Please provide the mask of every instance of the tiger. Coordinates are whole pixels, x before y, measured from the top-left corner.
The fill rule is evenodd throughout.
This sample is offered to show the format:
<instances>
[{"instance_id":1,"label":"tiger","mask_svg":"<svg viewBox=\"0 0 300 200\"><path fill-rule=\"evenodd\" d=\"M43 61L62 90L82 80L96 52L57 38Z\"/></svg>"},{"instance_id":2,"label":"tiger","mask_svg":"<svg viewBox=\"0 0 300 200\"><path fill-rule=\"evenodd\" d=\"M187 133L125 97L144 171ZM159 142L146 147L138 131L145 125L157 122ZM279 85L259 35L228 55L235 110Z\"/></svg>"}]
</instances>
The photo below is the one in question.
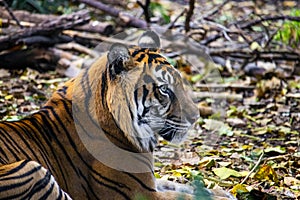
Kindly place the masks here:
<instances>
[{"instance_id":1,"label":"tiger","mask_svg":"<svg viewBox=\"0 0 300 200\"><path fill-rule=\"evenodd\" d=\"M184 139L188 130L196 121L199 117L199 112L191 97L187 95L188 91L180 72L160 53L160 37L152 30L143 32L138 41L138 45L129 47L120 43L113 43L108 52L98 58L89 68L84 70L76 77L71 79L53 93L51 97L39 111L18 121L0 121L0 170L0 198L5 199L7 194L15 193L19 198L36 199L42 198L33 192L24 194L24 190L28 185L22 181L32 168L41 168L54 177L50 183L56 186L55 191L45 186L43 194L47 192L62 199L136 199L140 196L144 199L193 199L193 191L184 192L180 189L162 190L163 186L159 186L160 182L155 179L153 167L153 152L160 136L164 139L171 142L179 142ZM7 179L7 174L1 172L19 168L25 161L27 168L19 170L19 174L15 176L15 182L11 182ZM3 192L6 184L19 185L9 191ZM42 180L44 176L38 175L33 179L37 182ZM128 163L129 168L122 163Z\"/></svg>"}]
</instances>

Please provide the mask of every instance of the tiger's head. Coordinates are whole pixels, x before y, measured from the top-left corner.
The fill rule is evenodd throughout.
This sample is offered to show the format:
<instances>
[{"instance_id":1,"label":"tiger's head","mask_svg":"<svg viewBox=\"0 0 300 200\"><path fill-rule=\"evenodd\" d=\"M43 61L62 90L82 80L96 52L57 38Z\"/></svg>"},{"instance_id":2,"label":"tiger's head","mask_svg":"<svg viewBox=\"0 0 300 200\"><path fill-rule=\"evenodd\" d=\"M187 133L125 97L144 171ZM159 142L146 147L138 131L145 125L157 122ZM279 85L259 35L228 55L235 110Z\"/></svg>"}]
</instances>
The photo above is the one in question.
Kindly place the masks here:
<instances>
[{"instance_id":1,"label":"tiger's head","mask_svg":"<svg viewBox=\"0 0 300 200\"><path fill-rule=\"evenodd\" d=\"M109 110L118 126L124 133L130 142L143 151L152 151L156 144L158 135L171 142L178 142L182 140L191 126L199 117L199 113L190 96L189 96L182 77L179 71L174 68L167 60L166 58L159 53L160 41L158 35L152 31L147 31L141 36L137 47L128 48L124 45L118 43L112 45L107 55L108 64L107 69L108 88L106 98Z\"/></svg>"}]
</instances>

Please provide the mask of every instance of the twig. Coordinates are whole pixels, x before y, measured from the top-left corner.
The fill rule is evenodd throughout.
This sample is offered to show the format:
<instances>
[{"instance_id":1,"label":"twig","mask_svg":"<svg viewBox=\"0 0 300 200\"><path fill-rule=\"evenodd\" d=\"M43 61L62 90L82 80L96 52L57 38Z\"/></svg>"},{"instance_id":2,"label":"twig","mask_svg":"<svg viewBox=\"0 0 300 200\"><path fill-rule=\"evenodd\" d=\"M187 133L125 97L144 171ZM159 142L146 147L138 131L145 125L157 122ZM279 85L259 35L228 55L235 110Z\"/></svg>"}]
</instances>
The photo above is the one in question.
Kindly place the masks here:
<instances>
[{"instance_id":1,"label":"twig","mask_svg":"<svg viewBox=\"0 0 300 200\"><path fill-rule=\"evenodd\" d=\"M205 92L195 92L193 93L196 99L208 98L217 99L226 99L239 101L243 100L243 95L241 94L234 94L223 92L225 93L221 93Z\"/></svg>"},{"instance_id":2,"label":"twig","mask_svg":"<svg viewBox=\"0 0 300 200\"><path fill-rule=\"evenodd\" d=\"M280 28L276 29L278 30L273 31L273 34L272 32L270 36L269 34L269 37L267 41L264 46L264 48L268 48L268 47L276 34L277 34Z\"/></svg>"},{"instance_id":3,"label":"twig","mask_svg":"<svg viewBox=\"0 0 300 200\"><path fill-rule=\"evenodd\" d=\"M175 26L174 25L180 17L184 15L187 11L187 9L183 9L181 13L167 26L167 29L171 29Z\"/></svg>"},{"instance_id":4,"label":"twig","mask_svg":"<svg viewBox=\"0 0 300 200\"><path fill-rule=\"evenodd\" d=\"M63 33L72 37L79 37L89 39L95 40L102 41L109 43L119 43L124 44L129 46L130 45L135 45L135 43L133 42L127 41L120 39L108 37L97 34L92 33L88 33L79 31L69 30L64 30Z\"/></svg>"},{"instance_id":5,"label":"twig","mask_svg":"<svg viewBox=\"0 0 300 200\"><path fill-rule=\"evenodd\" d=\"M67 50L75 50L81 53L83 53L89 55L94 58L99 56L100 55L96 52L86 47L76 43L72 42L64 44L60 44L56 45L57 48Z\"/></svg>"},{"instance_id":6,"label":"twig","mask_svg":"<svg viewBox=\"0 0 300 200\"><path fill-rule=\"evenodd\" d=\"M217 13L229 2L231 1L229 0L227 0L225 1L209 12L205 14L206 15L202 17L205 18L203 19L208 18L213 15Z\"/></svg>"},{"instance_id":7,"label":"twig","mask_svg":"<svg viewBox=\"0 0 300 200\"><path fill-rule=\"evenodd\" d=\"M0 1L4 6L10 15L13 19L14 20L15 20L18 26L22 29L23 27L17 18L16 18L11 10L5 0L0 0Z\"/></svg>"},{"instance_id":8,"label":"twig","mask_svg":"<svg viewBox=\"0 0 300 200\"><path fill-rule=\"evenodd\" d=\"M190 29L190 22L193 15L195 4L195 0L190 0L189 3L189 10L188 8L185 24L185 30L187 33Z\"/></svg>"},{"instance_id":9,"label":"twig","mask_svg":"<svg viewBox=\"0 0 300 200\"><path fill-rule=\"evenodd\" d=\"M141 1L137 1L137 4L143 9L145 17L146 22L149 23L150 23L150 14L151 16L149 5L150 7L150 0L146 0L145 3L145 5L143 5Z\"/></svg>"},{"instance_id":10,"label":"twig","mask_svg":"<svg viewBox=\"0 0 300 200\"><path fill-rule=\"evenodd\" d=\"M267 161L281 159L289 160L291 156L290 154L284 154L286 155L282 155L265 158L267 159L264 161Z\"/></svg>"},{"instance_id":11,"label":"twig","mask_svg":"<svg viewBox=\"0 0 300 200\"><path fill-rule=\"evenodd\" d=\"M295 52L287 51L283 50L281 51L277 50L263 51L254 51L247 49L226 48L221 48L223 49L210 49L209 52L210 55L213 56L229 57L243 59L248 59L261 60L270 61L279 60L300 61L300 57L299 53Z\"/></svg>"},{"instance_id":12,"label":"twig","mask_svg":"<svg viewBox=\"0 0 300 200\"><path fill-rule=\"evenodd\" d=\"M236 89L251 90L256 88L255 86L251 86L238 84L197 84L197 86L195 87L199 88L216 89Z\"/></svg>"},{"instance_id":13,"label":"twig","mask_svg":"<svg viewBox=\"0 0 300 200\"><path fill-rule=\"evenodd\" d=\"M256 169L260 163L264 155L264 151L263 151L258 160L254 167L253 167L246 177L242 180L240 184L243 184L250 176Z\"/></svg>"},{"instance_id":14,"label":"twig","mask_svg":"<svg viewBox=\"0 0 300 200\"><path fill-rule=\"evenodd\" d=\"M79 2L84 3L90 6L98 9L112 16L117 17L123 21L126 25L128 25L139 28L147 28L147 22L143 20L137 18L131 15L127 14L126 14L115 8L104 4L99 1L93 0L78 0Z\"/></svg>"},{"instance_id":15,"label":"twig","mask_svg":"<svg viewBox=\"0 0 300 200\"><path fill-rule=\"evenodd\" d=\"M261 17L260 19L251 21L245 24L240 26L240 28L244 29L246 28L250 28L250 27L258 24L265 21L272 21L283 20L298 21L298 22L300 21L300 17L294 16L287 16L282 15L278 16L269 16Z\"/></svg>"}]
</instances>

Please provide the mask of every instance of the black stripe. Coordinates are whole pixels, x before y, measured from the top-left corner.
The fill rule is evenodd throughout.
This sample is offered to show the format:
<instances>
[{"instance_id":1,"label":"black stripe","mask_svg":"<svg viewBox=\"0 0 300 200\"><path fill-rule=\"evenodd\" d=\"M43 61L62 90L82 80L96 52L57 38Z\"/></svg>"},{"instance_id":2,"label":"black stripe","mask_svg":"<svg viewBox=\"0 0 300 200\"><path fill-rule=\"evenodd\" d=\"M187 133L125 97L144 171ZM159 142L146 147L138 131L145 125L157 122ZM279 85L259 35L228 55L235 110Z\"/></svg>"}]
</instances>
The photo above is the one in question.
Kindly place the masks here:
<instances>
[{"instance_id":1,"label":"black stripe","mask_svg":"<svg viewBox=\"0 0 300 200\"><path fill-rule=\"evenodd\" d=\"M89 111L90 104L90 100L92 96L93 98L95 95L93 96L93 91L92 93L91 88L89 82L89 77L87 72L87 70L82 78L81 83L82 90L83 90L85 94L84 105L85 110L88 115L89 116L87 116L90 122L92 122L93 125L99 129L101 129L101 128L97 122L95 122L91 115L86 111ZM91 138L90 134L86 134L89 135ZM83 81L86 80L85 82ZM86 87L85 85L86 82ZM93 103L95 103L94 101ZM92 100L93 102L93 99Z\"/></svg>"},{"instance_id":2,"label":"black stripe","mask_svg":"<svg viewBox=\"0 0 300 200\"><path fill-rule=\"evenodd\" d=\"M104 134L112 138L118 142L123 145L123 149L128 151L132 151L131 150L130 148L126 148L126 143L117 136L112 134L106 130L100 127L99 129L104 132ZM75 117L74 119L75 124L76 122L76 126L80 127L83 132L90 137L93 138L93 135L92 137L88 131L87 133L85 126L86 128L86 124L82 124L80 123L81 121L76 118L76 116L73 117ZM114 124L117 128L119 126L114 122Z\"/></svg>"},{"instance_id":3,"label":"black stripe","mask_svg":"<svg viewBox=\"0 0 300 200\"><path fill-rule=\"evenodd\" d=\"M40 156L36 155L36 159L32 158L30 158L37 161L40 163L41 163L41 159L43 159L45 163L49 163L48 156L48 152L44 143L40 140L39 139L41 135L44 138L48 134L44 134L44 129L45 127L39 123L39 121L33 117L31 118L27 118L26 120L22 120L17 124L16 125L20 128L22 129L23 133L24 133L28 136L32 138L31 139L38 148L38 152L39 151L42 158ZM51 144L47 138L44 140L52 151ZM33 151L32 147L33 146L28 144L27 150L28 149L30 149L30 151ZM32 128L34 127L37 129L34 129ZM37 130L39 131L37 132L36 130ZM35 155L35 153L32 154Z\"/></svg>"},{"instance_id":4,"label":"black stripe","mask_svg":"<svg viewBox=\"0 0 300 200\"><path fill-rule=\"evenodd\" d=\"M21 125L22 123L22 127L26 128L25 131L28 134L36 134L32 138L32 139L37 146L41 156L43 156L36 159L39 163L43 163L39 159L43 159L45 164L47 165L49 170L52 170L52 174L63 174L63 173L60 169L60 173L58 173L56 168L52 168L51 165L52 161L49 160L50 154L51 151L53 157L54 157L56 163L60 162L58 157L57 159L57 154L52 147L52 143L51 142L55 136L53 133L53 128L52 130L53 125L52 125L48 122L51 121L48 116L49 114L47 110L43 110L36 114L32 117L25 120L21 120L20 123ZM37 116L38 114L41 118L41 122L34 116ZM33 127L35 127L38 131L37 133ZM43 141L39 140L40 137L42 137ZM28 149L31 149L31 146L28 146ZM30 123L26 122L29 121Z\"/></svg>"},{"instance_id":5,"label":"black stripe","mask_svg":"<svg viewBox=\"0 0 300 200\"><path fill-rule=\"evenodd\" d=\"M138 109L139 105L138 102L139 104L138 99L138 94L139 88L137 88L134 92L134 100L136 105L136 109L138 113Z\"/></svg>"},{"instance_id":6,"label":"black stripe","mask_svg":"<svg viewBox=\"0 0 300 200\"><path fill-rule=\"evenodd\" d=\"M34 179L30 178L24 181L9 185L10 186L0 186L0 192L2 192L10 190L17 188L22 187L28 183L29 183ZM29 188L24 190L24 191L20 193L19 191L17 194L13 194L12 196L5 196L4 198L0 198L4 200L11 199L16 199L22 197L22 200L23 198L24 200L23 195L26 194L31 186L31 184L29 184Z\"/></svg>"},{"instance_id":7,"label":"black stripe","mask_svg":"<svg viewBox=\"0 0 300 200\"><path fill-rule=\"evenodd\" d=\"M56 121L63 130L64 131L66 136L67 136L69 142L75 151L78 152L77 149L77 147L74 142L63 122L61 121L60 117L55 111L53 107L48 107L48 110L51 111L51 112L55 119L52 121ZM77 168L72 161L72 159L70 158L68 153L64 147L59 140L55 137L54 138L60 148L63 152L63 155L65 155L67 160L73 169L76 173L78 175L79 175L77 169Z\"/></svg>"},{"instance_id":8,"label":"black stripe","mask_svg":"<svg viewBox=\"0 0 300 200\"><path fill-rule=\"evenodd\" d=\"M3 175L4 176L14 173L18 172L18 171L23 169L29 161L25 160L24 161L20 163L17 167L12 168L12 169L5 173L2 173L1 176ZM3 180L2 178L1 180Z\"/></svg>"},{"instance_id":9,"label":"black stripe","mask_svg":"<svg viewBox=\"0 0 300 200\"><path fill-rule=\"evenodd\" d=\"M142 52L136 60L137 62L141 62L145 57L145 54L143 53Z\"/></svg>"},{"instance_id":10,"label":"black stripe","mask_svg":"<svg viewBox=\"0 0 300 200\"><path fill-rule=\"evenodd\" d=\"M15 153L16 149L15 150L14 146L11 141L8 140L6 136L10 137L9 136L8 134L1 134L2 137L4 137L5 144L6 143L10 144L8 145L6 144L5 146L8 150L13 156L15 158L18 160L20 160L20 157L18 156L18 152Z\"/></svg>"},{"instance_id":11,"label":"black stripe","mask_svg":"<svg viewBox=\"0 0 300 200\"><path fill-rule=\"evenodd\" d=\"M93 194L94 192L95 191L91 190L88 191L85 187L85 185L81 184L81 186L85 193L85 195L87 198L88 199L95 199L91 197L90 192L91 191ZM99 198L95 196L96 199L100 199ZM87 180L86 183L88 183Z\"/></svg>"},{"instance_id":12,"label":"black stripe","mask_svg":"<svg viewBox=\"0 0 300 200\"><path fill-rule=\"evenodd\" d=\"M142 93L143 91L142 98L142 102L144 108L145 106L145 102L149 93L149 91L146 86L147 85L143 85L143 88Z\"/></svg>"},{"instance_id":13,"label":"black stripe","mask_svg":"<svg viewBox=\"0 0 300 200\"><path fill-rule=\"evenodd\" d=\"M29 156L27 153L27 152L22 154L26 156L26 159L34 159L38 161L39 161L39 157L36 153L36 152L32 150L31 146L32 146L28 141L28 139L23 136L26 135L32 140L36 141L36 138L38 137L32 137L32 134L36 132L32 129L30 130L27 128L25 127L29 124L25 123L26 119L24 119L17 122L13 122L13 125L7 124L6 125L13 130L16 135L23 141L27 148L33 156L34 157ZM15 128L16 127L18 128ZM14 139L15 141L15 138Z\"/></svg>"},{"instance_id":14,"label":"black stripe","mask_svg":"<svg viewBox=\"0 0 300 200\"><path fill-rule=\"evenodd\" d=\"M48 198L51 194L53 192L54 186L54 182L51 182L51 175L50 173L50 177L48 183L48 185L50 181L51 183L51 186L50 187L43 196L39 197L39 198L43 200L44 199L48 199Z\"/></svg>"},{"instance_id":15,"label":"black stripe","mask_svg":"<svg viewBox=\"0 0 300 200\"><path fill-rule=\"evenodd\" d=\"M140 162L145 164L145 167L146 165L148 169L151 169L151 172L154 173L153 168L153 155L152 157L151 155L149 160L148 158L150 157L145 156L147 155L139 154L134 154L134 158L140 161ZM150 152L149 154L151 154Z\"/></svg>"},{"instance_id":16,"label":"black stripe","mask_svg":"<svg viewBox=\"0 0 300 200\"><path fill-rule=\"evenodd\" d=\"M86 193L86 197L87 195L88 199L99 199L97 196L97 195L93 189L91 188L93 188L90 183L87 177L83 176L85 175L81 173L83 172L80 171L80 174L82 178L83 178L86 183L85 185L82 185L82 187L85 191ZM87 186L88 187L88 191L84 188ZM93 195L93 197L90 196ZM85 161L84 163L86 164Z\"/></svg>"},{"instance_id":17,"label":"black stripe","mask_svg":"<svg viewBox=\"0 0 300 200\"><path fill-rule=\"evenodd\" d=\"M17 179L24 178L28 176L33 175L43 167L40 165L35 167L29 171L25 172L26 173L22 172L21 174L14 175L16 176L12 176L5 178L1 178L1 181L7 181ZM15 168L12 170L11 170L4 174L1 174L1 176L8 176L10 175L18 172L25 167L29 166L28 165L28 161L25 166L21 168L19 166ZM16 169L18 170L15 170Z\"/></svg>"},{"instance_id":18,"label":"black stripe","mask_svg":"<svg viewBox=\"0 0 300 200\"><path fill-rule=\"evenodd\" d=\"M149 58L148 61L150 64L153 60L157 61L158 58L163 58L160 54L154 53L150 53L148 54Z\"/></svg>"},{"instance_id":19,"label":"black stripe","mask_svg":"<svg viewBox=\"0 0 300 200\"><path fill-rule=\"evenodd\" d=\"M49 109L50 108L46 106L43 111L45 111L39 113L42 119L43 124L40 124L40 122L34 118L31 118L30 120L34 127L36 127L41 133L40 135L46 139L44 140L50 148L49 148L51 151L56 162L59 163L59 159L51 146L51 143L48 141L52 141L54 139L58 142L57 138L56 137L53 133L54 133L54 129L53 131L52 127L56 127L57 128L56 125L51 125L52 121L53 120L48 120L48 116L49 114L47 109ZM60 166L60 173L65 183L66 187L68 187L66 179L62 170ZM40 149L44 149L44 152L48 152L42 147L45 145L39 145L39 142L36 141L36 143L39 147ZM67 103L63 101L63 104L64 108L68 108ZM69 109L65 109L66 111L70 113L70 111ZM22 124L25 126L28 124L26 123ZM48 160L46 159L48 158L44 157L45 160ZM50 169L52 169L50 164ZM59 130L56 130L56 131L57 132ZM45 138L46 136L47 138L47 139ZM46 153L47 155L49 154L47 153ZM43 115L45 114L46 116ZM46 131L45 129L46 127Z\"/></svg>"},{"instance_id":20,"label":"black stripe","mask_svg":"<svg viewBox=\"0 0 300 200\"><path fill-rule=\"evenodd\" d=\"M141 50L136 50L130 55L133 57L135 57L140 51Z\"/></svg>"},{"instance_id":21,"label":"black stripe","mask_svg":"<svg viewBox=\"0 0 300 200\"><path fill-rule=\"evenodd\" d=\"M132 174L127 172L122 172L125 174L126 174L137 182L138 182L140 186L141 186L145 189L149 191L154 192L157 190L155 189L154 189L148 186L141 180L136 177Z\"/></svg>"},{"instance_id":22,"label":"black stripe","mask_svg":"<svg viewBox=\"0 0 300 200\"><path fill-rule=\"evenodd\" d=\"M106 98L107 83L107 69L105 69L104 73L103 71L101 78L102 76L101 81L101 95L102 99L100 100L102 100L102 104L103 108L106 108L106 101L105 96Z\"/></svg>"},{"instance_id":23,"label":"black stripe","mask_svg":"<svg viewBox=\"0 0 300 200\"><path fill-rule=\"evenodd\" d=\"M1 184L0 188L0 192L4 192L6 191L13 190L13 189L21 187L32 181L34 179L31 177L29 178L24 181L19 181L16 183L11 184L7 185L5 185Z\"/></svg>"},{"instance_id":24,"label":"black stripe","mask_svg":"<svg viewBox=\"0 0 300 200\"><path fill-rule=\"evenodd\" d=\"M97 183L106 187L118 193L126 199L129 200L133 199L131 198L127 195L127 194L120 190L116 187L106 184L102 182L101 182L93 176L92 177ZM111 179L110 182L113 182ZM130 188L129 189L130 191Z\"/></svg>"},{"instance_id":25,"label":"black stripe","mask_svg":"<svg viewBox=\"0 0 300 200\"><path fill-rule=\"evenodd\" d=\"M25 127L19 126L19 123L22 123L22 120L21 120L17 122L14 122L14 125L19 128L22 132L20 132L20 131L16 129L12 126L9 128L12 128L14 131L21 139L28 148L28 149L30 152L35 158L36 159L38 159L39 156L30 148L31 146L30 142L27 141L28 139L24 137L24 132L27 136L31 136L27 130L26 131ZM27 158L31 158L32 159L29 155L26 154L28 153L24 154ZM30 138L33 139L35 138Z\"/></svg>"},{"instance_id":26,"label":"black stripe","mask_svg":"<svg viewBox=\"0 0 300 200\"><path fill-rule=\"evenodd\" d=\"M59 185L56 185L59 190L59 194L57 198L55 199L58 200L65 199L66 198L66 194L64 193L63 192L61 188L60 189Z\"/></svg>"},{"instance_id":27,"label":"black stripe","mask_svg":"<svg viewBox=\"0 0 300 200\"><path fill-rule=\"evenodd\" d=\"M37 193L43 190L49 182L51 177L51 175L49 171L47 169L46 175L43 177L38 181L34 184L34 186L26 196L27 197L29 197L29 199L33 199L31 198Z\"/></svg>"},{"instance_id":28,"label":"black stripe","mask_svg":"<svg viewBox=\"0 0 300 200\"><path fill-rule=\"evenodd\" d=\"M24 149L20 147L18 143L17 145L16 142L12 136L12 134L8 132L6 131L8 130L2 129L4 131L4 135L3 133L2 135L11 146L14 147L16 146L15 150L15 152L16 150L19 155L20 153L21 152L26 155L27 155L28 158L28 155L22 150ZM19 130L18 130L12 125L16 125L17 122L3 122L4 126L5 126L11 129L20 137L23 141L25 139L20 136L23 136L22 135ZM15 145L12 144L14 143Z\"/></svg>"},{"instance_id":29,"label":"black stripe","mask_svg":"<svg viewBox=\"0 0 300 200\"><path fill-rule=\"evenodd\" d=\"M8 157L8 156L4 150L2 149L4 148L0 148L0 154L2 154L2 156L0 158L1 162L0 160L0 163L5 164L3 158L2 159L3 155L5 158L4 158L7 162L9 160ZM1 133L0 136L1 138Z\"/></svg>"}]
</instances>

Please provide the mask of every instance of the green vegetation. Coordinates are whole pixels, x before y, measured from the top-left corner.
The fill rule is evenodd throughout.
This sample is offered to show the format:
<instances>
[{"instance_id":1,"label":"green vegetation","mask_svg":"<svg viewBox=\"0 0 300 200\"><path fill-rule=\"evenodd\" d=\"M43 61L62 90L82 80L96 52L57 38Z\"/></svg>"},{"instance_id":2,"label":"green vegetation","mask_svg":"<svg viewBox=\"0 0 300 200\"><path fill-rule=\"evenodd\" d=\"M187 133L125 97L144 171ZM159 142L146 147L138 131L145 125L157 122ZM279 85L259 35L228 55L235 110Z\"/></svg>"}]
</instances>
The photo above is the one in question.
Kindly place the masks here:
<instances>
[{"instance_id":1,"label":"green vegetation","mask_svg":"<svg viewBox=\"0 0 300 200\"><path fill-rule=\"evenodd\" d=\"M25 10L32 12L44 14L48 14L52 13L59 14L65 14L70 13L72 12L71 5L71 1L67 0L13 0L10 6L11 6L12 9L16 9Z\"/></svg>"},{"instance_id":2,"label":"green vegetation","mask_svg":"<svg viewBox=\"0 0 300 200\"><path fill-rule=\"evenodd\" d=\"M296 21L286 21L281 28L274 37L274 39L278 41L282 41L285 44L287 44L294 48L300 45L300 22ZM291 11L291 16L299 17L300 15L300 9L295 9Z\"/></svg>"}]
</instances>

